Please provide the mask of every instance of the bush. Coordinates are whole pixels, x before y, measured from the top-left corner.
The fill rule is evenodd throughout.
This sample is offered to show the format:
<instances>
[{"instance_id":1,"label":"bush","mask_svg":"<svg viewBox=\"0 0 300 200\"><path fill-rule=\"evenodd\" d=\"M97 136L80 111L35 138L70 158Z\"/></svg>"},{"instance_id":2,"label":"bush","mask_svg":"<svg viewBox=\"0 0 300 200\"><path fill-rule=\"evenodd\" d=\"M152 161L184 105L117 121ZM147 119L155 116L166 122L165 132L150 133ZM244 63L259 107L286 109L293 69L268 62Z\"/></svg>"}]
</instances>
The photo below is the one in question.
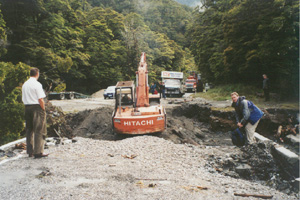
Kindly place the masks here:
<instances>
[{"instance_id":1,"label":"bush","mask_svg":"<svg viewBox=\"0 0 300 200\"><path fill-rule=\"evenodd\" d=\"M22 63L15 65L11 64L13 63L8 63L0 62L0 114L1 112L0 119L0 145L4 144L6 143L20 138L20 134L24 128L24 106L21 100L21 85L29 76L30 66Z\"/></svg>"}]
</instances>

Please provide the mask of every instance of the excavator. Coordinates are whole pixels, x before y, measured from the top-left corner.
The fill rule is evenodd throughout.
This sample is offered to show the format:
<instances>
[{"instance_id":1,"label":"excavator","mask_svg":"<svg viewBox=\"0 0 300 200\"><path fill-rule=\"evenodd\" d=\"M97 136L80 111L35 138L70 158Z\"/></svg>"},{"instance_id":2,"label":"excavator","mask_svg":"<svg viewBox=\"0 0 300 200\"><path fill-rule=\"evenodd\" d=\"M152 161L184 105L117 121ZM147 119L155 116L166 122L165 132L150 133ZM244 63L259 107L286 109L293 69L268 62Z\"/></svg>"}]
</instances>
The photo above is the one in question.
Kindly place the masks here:
<instances>
[{"instance_id":1,"label":"excavator","mask_svg":"<svg viewBox=\"0 0 300 200\"><path fill-rule=\"evenodd\" d=\"M140 61L136 75L136 85L134 85L134 81L119 81L116 85L115 92L116 98L115 103L115 107L114 111L112 115L113 129L116 134L129 134L133 135L144 134L158 133L163 132L166 128L166 112L164 108L161 104L159 94L155 95L149 94L148 76L148 72L146 60L146 55L143 51Z\"/></svg>"}]
</instances>

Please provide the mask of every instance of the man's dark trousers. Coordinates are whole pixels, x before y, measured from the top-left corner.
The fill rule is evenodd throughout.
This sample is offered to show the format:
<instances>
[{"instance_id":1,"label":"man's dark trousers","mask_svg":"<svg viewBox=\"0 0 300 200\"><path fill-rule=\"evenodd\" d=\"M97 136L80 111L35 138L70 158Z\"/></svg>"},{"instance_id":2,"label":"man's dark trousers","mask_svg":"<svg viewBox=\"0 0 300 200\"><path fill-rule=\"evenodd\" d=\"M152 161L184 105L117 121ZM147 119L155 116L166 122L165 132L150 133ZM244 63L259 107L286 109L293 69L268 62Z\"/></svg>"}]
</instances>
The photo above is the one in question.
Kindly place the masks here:
<instances>
[{"instance_id":1,"label":"man's dark trousers","mask_svg":"<svg viewBox=\"0 0 300 200\"><path fill-rule=\"evenodd\" d=\"M34 104L36 105L25 105L25 110L26 130L26 134L27 152L29 155L42 154L44 150L44 146L45 140L47 134L46 123L46 112L41 108L39 104Z\"/></svg>"},{"instance_id":2,"label":"man's dark trousers","mask_svg":"<svg viewBox=\"0 0 300 200\"><path fill-rule=\"evenodd\" d=\"M265 101L269 101L270 100L269 89L263 89L264 91Z\"/></svg>"}]
</instances>

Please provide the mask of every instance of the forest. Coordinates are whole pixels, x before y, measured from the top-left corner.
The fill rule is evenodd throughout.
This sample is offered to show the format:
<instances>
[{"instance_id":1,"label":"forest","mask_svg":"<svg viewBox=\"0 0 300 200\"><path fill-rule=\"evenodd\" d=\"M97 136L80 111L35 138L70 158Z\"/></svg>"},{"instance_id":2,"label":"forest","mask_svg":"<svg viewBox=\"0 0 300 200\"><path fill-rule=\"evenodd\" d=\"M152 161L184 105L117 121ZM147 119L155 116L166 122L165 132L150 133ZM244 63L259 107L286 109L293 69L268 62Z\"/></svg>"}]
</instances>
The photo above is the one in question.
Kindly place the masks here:
<instances>
[{"instance_id":1,"label":"forest","mask_svg":"<svg viewBox=\"0 0 300 200\"><path fill-rule=\"evenodd\" d=\"M288 98L297 98L299 93L299 13L298 0L199 0L201 6L193 8L171 0L25 0L0 0L0 144L19 138L24 126L24 106L21 100L21 87L28 77L30 67L38 67L41 72L40 81L46 91L75 91L87 94L91 94L110 85L114 85L118 80L134 80L139 58L141 52L146 52L149 69L149 81L158 81L162 70L187 72L193 70L199 71L205 81L216 85L233 84L246 84L261 87L262 74L267 73L272 80L273 90ZM196 1L189 1L191 6Z\"/></svg>"}]
</instances>

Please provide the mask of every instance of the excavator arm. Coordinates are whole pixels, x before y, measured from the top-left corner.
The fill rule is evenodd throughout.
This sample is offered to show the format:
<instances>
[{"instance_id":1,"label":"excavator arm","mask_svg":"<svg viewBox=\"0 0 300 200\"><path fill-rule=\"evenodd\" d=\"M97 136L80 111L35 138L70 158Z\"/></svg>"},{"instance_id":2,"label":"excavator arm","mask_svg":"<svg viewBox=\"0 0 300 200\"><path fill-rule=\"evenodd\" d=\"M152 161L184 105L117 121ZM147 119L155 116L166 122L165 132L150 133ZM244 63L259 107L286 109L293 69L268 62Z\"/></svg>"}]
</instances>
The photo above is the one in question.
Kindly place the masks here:
<instances>
[{"instance_id":1,"label":"excavator arm","mask_svg":"<svg viewBox=\"0 0 300 200\"><path fill-rule=\"evenodd\" d=\"M136 71L137 79L136 96L137 98L136 107L149 107L149 94L148 77L148 73L146 59L146 54L143 52L141 56L140 62L139 65L137 73Z\"/></svg>"}]
</instances>

